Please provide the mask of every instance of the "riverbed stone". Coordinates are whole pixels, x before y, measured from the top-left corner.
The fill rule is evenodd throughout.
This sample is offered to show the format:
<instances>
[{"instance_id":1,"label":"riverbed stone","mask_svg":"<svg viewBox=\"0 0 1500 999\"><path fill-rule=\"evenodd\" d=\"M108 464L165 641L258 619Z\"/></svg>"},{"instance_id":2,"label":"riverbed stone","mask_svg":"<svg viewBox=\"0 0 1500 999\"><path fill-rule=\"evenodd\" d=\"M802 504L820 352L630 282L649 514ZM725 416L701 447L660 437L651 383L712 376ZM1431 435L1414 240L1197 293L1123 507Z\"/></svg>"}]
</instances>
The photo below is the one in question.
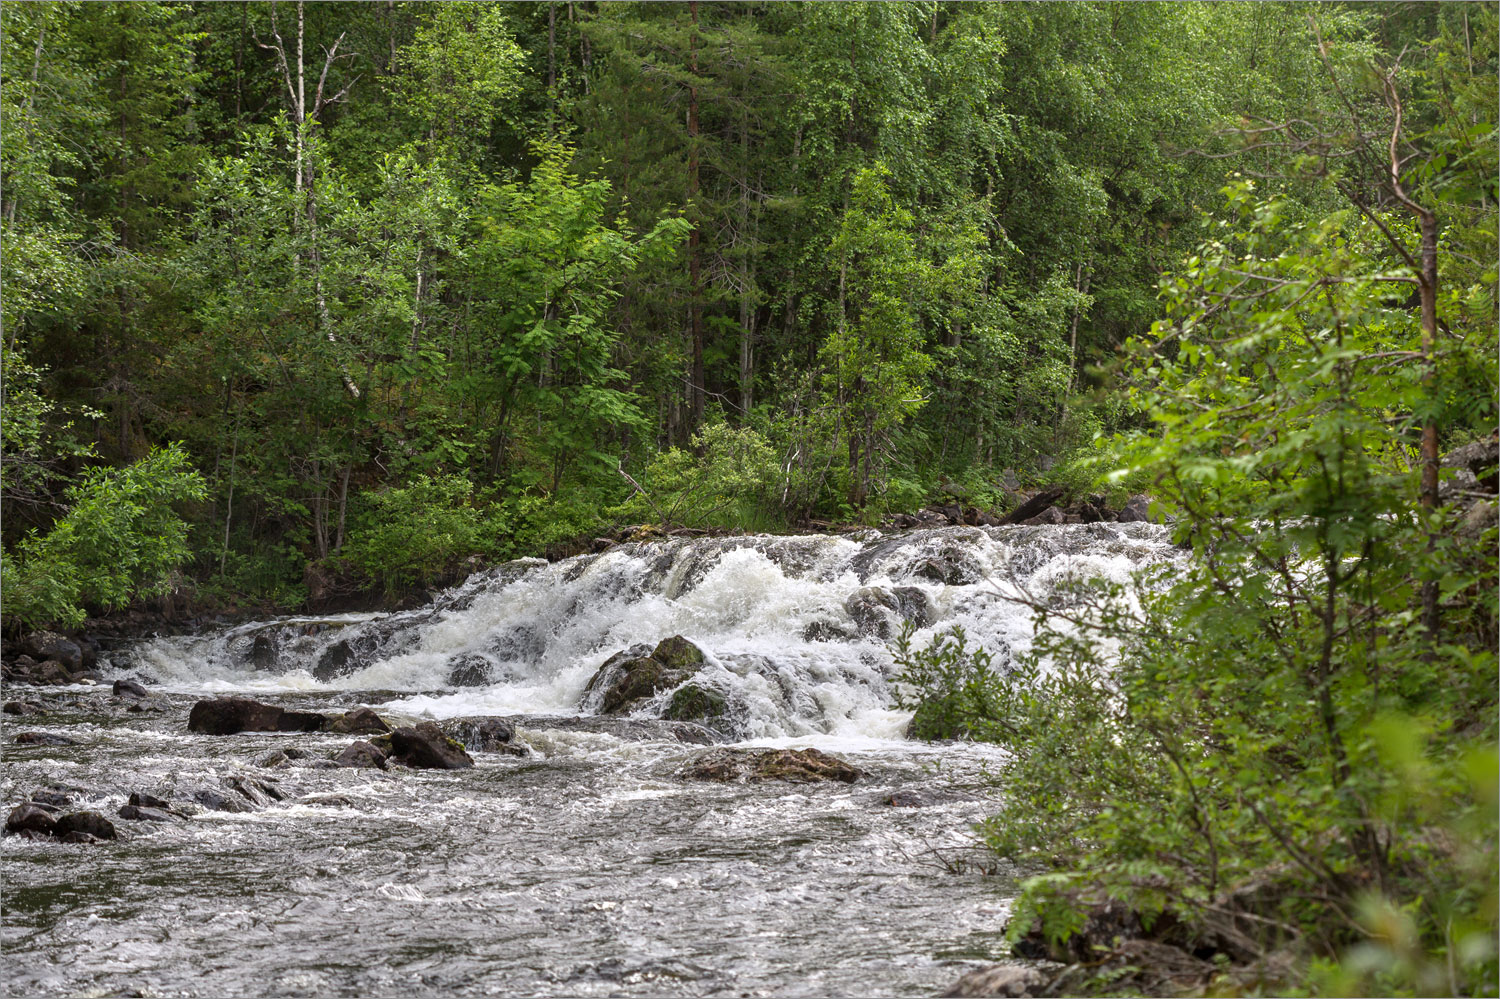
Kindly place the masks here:
<instances>
[{"instance_id":1,"label":"riverbed stone","mask_svg":"<svg viewBox=\"0 0 1500 999\"><path fill-rule=\"evenodd\" d=\"M137 821L167 822L173 820L176 816L163 809L132 804L126 804L119 809L117 814L123 819Z\"/></svg>"},{"instance_id":2,"label":"riverbed stone","mask_svg":"<svg viewBox=\"0 0 1500 999\"><path fill-rule=\"evenodd\" d=\"M28 831L51 834L56 826L56 819L51 811L36 804L27 802L17 806L9 813L6 822L6 830L12 833Z\"/></svg>"},{"instance_id":3,"label":"riverbed stone","mask_svg":"<svg viewBox=\"0 0 1500 999\"><path fill-rule=\"evenodd\" d=\"M255 669L268 672L275 671L279 662L279 647L275 634L267 632L260 632L253 640L250 652L251 663Z\"/></svg>"},{"instance_id":4,"label":"riverbed stone","mask_svg":"<svg viewBox=\"0 0 1500 999\"><path fill-rule=\"evenodd\" d=\"M1047 994L1047 988L1050 983L1049 976L1032 966L1017 964L997 964L970 972L961 977L943 996L948 997L1005 997L1009 999L1026 999Z\"/></svg>"},{"instance_id":5,"label":"riverbed stone","mask_svg":"<svg viewBox=\"0 0 1500 999\"><path fill-rule=\"evenodd\" d=\"M216 789L208 788L201 788L193 791L191 795L193 801L212 811L220 811L232 813L241 813L253 811L253 807L242 798Z\"/></svg>"},{"instance_id":6,"label":"riverbed stone","mask_svg":"<svg viewBox=\"0 0 1500 999\"><path fill-rule=\"evenodd\" d=\"M460 742L449 737L433 722L425 722L415 726L398 728L390 733L392 748L391 760L411 767L435 769L460 769L474 767L474 762Z\"/></svg>"},{"instance_id":7,"label":"riverbed stone","mask_svg":"<svg viewBox=\"0 0 1500 999\"><path fill-rule=\"evenodd\" d=\"M863 771L839 759L815 749L794 750L790 749L760 750L720 749L698 756L679 775L688 779L717 781L750 780L781 780L802 783L835 781L852 784L863 776Z\"/></svg>"},{"instance_id":8,"label":"riverbed stone","mask_svg":"<svg viewBox=\"0 0 1500 999\"><path fill-rule=\"evenodd\" d=\"M129 805L165 810L171 810L171 805L167 800L149 793L136 791L129 794L128 801Z\"/></svg>"},{"instance_id":9,"label":"riverbed stone","mask_svg":"<svg viewBox=\"0 0 1500 999\"><path fill-rule=\"evenodd\" d=\"M857 590L846 599L844 606L846 611L854 621L860 633L884 639L890 639L901 624L910 623L917 628L927 627L934 619L931 603L925 592L917 587L897 587L888 589L880 586L869 586Z\"/></svg>"},{"instance_id":10,"label":"riverbed stone","mask_svg":"<svg viewBox=\"0 0 1500 999\"><path fill-rule=\"evenodd\" d=\"M352 768L387 769L387 755L368 741L359 740L353 743L340 752L333 762L342 767Z\"/></svg>"},{"instance_id":11,"label":"riverbed stone","mask_svg":"<svg viewBox=\"0 0 1500 999\"><path fill-rule=\"evenodd\" d=\"M670 670L685 672L692 672L701 667L706 661L703 651L681 635L675 635L661 641L654 649L651 657Z\"/></svg>"},{"instance_id":12,"label":"riverbed stone","mask_svg":"<svg viewBox=\"0 0 1500 999\"><path fill-rule=\"evenodd\" d=\"M21 700L6 702L1 709L5 714L17 716L46 714L45 707L40 702Z\"/></svg>"},{"instance_id":13,"label":"riverbed stone","mask_svg":"<svg viewBox=\"0 0 1500 999\"><path fill-rule=\"evenodd\" d=\"M148 697L149 693L145 687L139 683L126 679L115 680L112 689L112 694L117 697L142 698Z\"/></svg>"},{"instance_id":14,"label":"riverbed stone","mask_svg":"<svg viewBox=\"0 0 1500 999\"><path fill-rule=\"evenodd\" d=\"M19 644L20 651L38 662L50 660L60 664L71 673L85 668L83 650L80 645L60 633L49 631L37 631L24 636Z\"/></svg>"},{"instance_id":15,"label":"riverbed stone","mask_svg":"<svg viewBox=\"0 0 1500 999\"><path fill-rule=\"evenodd\" d=\"M65 814L56 820L54 832L60 838L64 838L71 833L80 833L101 840L112 840L117 838L117 832L112 822L97 811L87 810Z\"/></svg>"},{"instance_id":16,"label":"riverbed stone","mask_svg":"<svg viewBox=\"0 0 1500 999\"><path fill-rule=\"evenodd\" d=\"M342 734L383 733L391 731L391 726L368 707L361 706L329 721L326 731Z\"/></svg>"},{"instance_id":17,"label":"riverbed stone","mask_svg":"<svg viewBox=\"0 0 1500 999\"><path fill-rule=\"evenodd\" d=\"M244 698L229 697L198 701L191 710L188 725L189 731L214 735L226 735L246 731L301 731L305 732L320 731L326 727L328 719L320 713L289 711L275 705L269 705Z\"/></svg>"},{"instance_id":18,"label":"riverbed stone","mask_svg":"<svg viewBox=\"0 0 1500 999\"><path fill-rule=\"evenodd\" d=\"M710 687L696 683L687 683L674 692L662 716L665 720L682 721L696 721L722 717L727 711L727 702L723 693Z\"/></svg>"},{"instance_id":19,"label":"riverbed stone","mask_svg":"<svg viewBox=\"0 0 1500 999\"><path fill-rule=\"evenodd\" d=\"M14 743L20 745L40 745L59 746L78 745L77 741L68 737L50 733L33 731L20 733L14 737Z\"/></svg>"},{"instance_id":20,"label":"riverbed stone","mask_svg":"<svg viewBox=\"0 0 1500 999\"><path fill-rule=\"evenodd\" d=\"M528 747L515 741L515 726L509 719L498 716L474 716L451 719L441 725L446 735L461 742L469 751L495 752L518 756L527 756L531 754Z\"/></svg>"}]
</instances>

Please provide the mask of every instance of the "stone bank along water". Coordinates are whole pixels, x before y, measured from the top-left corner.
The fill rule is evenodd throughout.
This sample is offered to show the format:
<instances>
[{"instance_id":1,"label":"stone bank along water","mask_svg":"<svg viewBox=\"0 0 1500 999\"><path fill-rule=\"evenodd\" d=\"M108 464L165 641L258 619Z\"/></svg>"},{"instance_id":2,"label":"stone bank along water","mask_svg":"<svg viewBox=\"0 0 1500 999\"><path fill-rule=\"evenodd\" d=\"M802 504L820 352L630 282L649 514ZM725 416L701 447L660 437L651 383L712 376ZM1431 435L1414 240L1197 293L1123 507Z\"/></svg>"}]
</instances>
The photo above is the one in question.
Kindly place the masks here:
<instances>
[{"instance_id":1,"label":"stone bank along water","mask_svg":"<svg viewBox=\"0 0 1500 999\"><path fill-rule=\"evenodd\" d=\"M13 994L210 996L567 995L929 995L978 962L997 957L1012 883L970 845L970 825L987 813L996 746L914 744L903 737L909 714L893 709L891 637L911 617L919 644L959 624L1003 665L1029 645L1030 611L1003 598L1017 586L1042 596L1068 575L1124 579L1133 569L1174 556L1163 527L1109 523L1054 527L946 528L896 536L670 539L552 563L520 561L478 574L418 610L389 615L294 617L142 642L113 654L106 669L150 683L156 710L131 713L102 691L74 688L54 695L47 716L5 720L6 763L0 784L10 805L47 786L112 816L133 790L181 800L239 777L271 780L282 797L245 812L208 811L166 824L121 822L122 842L94 847L5 839L4 978ZM188 735L184 719L196 698L228 692L330 713L365 703L393 721L516 715L528 757L477 753L473 771L264 769L255 760L287 745L330 756L352 737L316 734ZM817 747L866 771L855 785L717 784L683 781L676 774L701 749L650 723L670 704L671 689L635 706L632 718L580 724L600 707L587 682L611 653L674 635L688 637L708 658L694 681L722 701L722 715L706 720L714 740L750 746ZM11 746L21 729L67 735L75 746Z\"/></svg>"}]
</instances>

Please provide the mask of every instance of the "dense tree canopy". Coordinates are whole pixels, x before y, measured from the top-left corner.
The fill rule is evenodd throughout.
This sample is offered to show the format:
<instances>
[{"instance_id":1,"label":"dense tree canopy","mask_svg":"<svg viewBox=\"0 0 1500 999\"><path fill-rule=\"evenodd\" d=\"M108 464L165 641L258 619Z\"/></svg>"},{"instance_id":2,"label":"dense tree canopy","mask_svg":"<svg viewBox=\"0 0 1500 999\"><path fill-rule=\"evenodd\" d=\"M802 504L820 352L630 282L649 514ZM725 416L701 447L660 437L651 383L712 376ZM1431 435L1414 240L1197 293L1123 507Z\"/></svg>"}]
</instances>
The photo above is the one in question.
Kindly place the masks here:
<instances>
[{"instance_id":1,"label":"dense tree canopy","mask_svg":"<svg viewBox=\"0 0 1500 999\"><path fill-rule=\"evenodd\" d=\"M704 441L729 441L765 466L738 472L759 485L726 524L870 517L952 483L981 499L997 495L1002 471L1032 480L1094 438L1145 420L1117 395L1108 362L1164 313L1157 286L1226 215L1219 192L1232 170L1280 187L1289 212L1315 219L1357 204L1387 227L1415 225L1354 147L1389 125L1390 104L1359 68L1401 62L1391 84L1406 101L1406 134L1443 150L1419 181L1468 213L1440 208L1441 239L1470 247L1459 260L1494 258L1494 11L1480 4L759 3L42 3L5 5L3 29L4 536L8 560L30 559L82 489L104 488L92 467L125 468L176 441L205 486L186 506L188 571L230 599L300 604L317 580L369 585L370 525L383 517L432 515L432 506L391 500L400 489L488 525L446 555L516 553L653 506L653 496L720 469ZM1441 432L1482 432L1494 410L1475 407L1494 371L1480 362L1444 373L1461 380ZM1441 307L1493 312L1493 284L1474 274L1443 286L1469 296ZM1293 120L1319 136L1263 131Z\"/></svg>"}]
</instances>

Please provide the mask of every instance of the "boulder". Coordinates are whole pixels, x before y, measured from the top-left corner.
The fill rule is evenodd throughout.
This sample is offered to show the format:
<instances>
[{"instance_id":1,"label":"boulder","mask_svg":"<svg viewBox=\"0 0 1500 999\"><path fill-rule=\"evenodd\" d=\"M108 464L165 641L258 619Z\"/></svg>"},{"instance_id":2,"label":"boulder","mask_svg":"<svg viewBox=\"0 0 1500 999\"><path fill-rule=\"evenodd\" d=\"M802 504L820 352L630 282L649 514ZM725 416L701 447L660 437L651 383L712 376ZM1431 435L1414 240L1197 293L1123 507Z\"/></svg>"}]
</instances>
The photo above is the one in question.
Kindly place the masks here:
<instances>
[{"instance_id":1,"label":"boulder","mask_svg":"<svg viewBox=\"0 0 1500 999\"><path fill-rule=\"evenodd\" d=\"M1150 509L1151 499L1143 494L1131 495L1115 517L1118 522L1151 522Z\"/></svg>"},{"instance_id":2,"label":"boulder","mask_svg":"<svg viewBox=\"0 0 1500 999\"><path fill-rule=\"evenodd\" d=\"M383 733L391 731L391 726L368 707L361 706L329 721L326 731L342 734Z\"/></svg>"},{"instance_id":3,"label":"boulder","mask_svg":"<svg viewBox=\"0 0 1500 999\"><path fill-rule=\"evenodd\" d=\"M1035 494L1001 519L1001 524L1016 524L1023 523L1051 508L1062 497L1064 490L1059 486L1053 486Z\"/></svg>"},{"instance_id":4,"label":"boulder","mask_svg":"<svg viewBox=\"0 0 1500 999\"><path fill-rule=\"evenodd\" d=\"M1476 538L1497 525L1497 503L1493 500L1480 500L1473 503L1465 512L1457 528L1457 532L1461 537Z\"/></svg>"},{"instance_id":5,"label":"boulder","mask_svg":"<svg viewBox=\"0 0 1500 999\"><path fill-rule=\"evenodd\" d=\"M702 650L678 634L664 640L646 655L640 655L646 646L636 646L610 657L589 682L586 692L603 690L599 711L605 714L624 714L661 691L677 687L702 668L706 660Z\"/></svg>"},{"instance_id":6,"label":"boulder","mask_svg":"<svg viewBox=\"0 0 1500 999\"><path fill-rule=\"evenodd\" d=\"M1490 493L1495 493L1500 482L1500 436L1472 442L1454 449L1442 457L1441 464L1446 467L1458 468L1469 473L1473 478L1473 488Z\"/></svg>"},{"instance_id":7,"label":"boulder","mask_svg":"<svg viewBox=\"0 0 1500 999\"><path fill-rule=\"evenodd\" d=\"M77 741L64 736L42 732L24 732L15 736L13 741L19 745L49 745L53 746L76 745Z\"/></svg>"},{"instance_id":8,"label":"boulder","mask_svg":"<svg viewBox=\"0 0 1500 999\"><path fill-rule=\"evenodd\" d=\"M688 779L720 781L743 780L781 780L803 783L835 781L853 783L864 775L862 771L845 762L815 749L795 750L788 749L760 750L720 749L698 756L679 775Z\"/></svg>"},{"instance_id":9,"label":"boulder","mask_svg":"<svg viewBox=\"0 0 1500 999\"><path fill-rule=\"evenodd\" d=\"M157 796L143 792L132 792L128 799L128 804L134 806L165 810L171 810L169 802Z\"/></svg>"},{"instance_id":10,"label":"boulder","mask_svg":"<svg viewBox=\"0 0 1500 999\"><path fill-rule=\"evenodd\" d=\"M118 838L114 825L99 812L90 810L65 814L56 820L54 831L59 838L65 838L71 833L78 833L100 840L112 840Z\"/></svg>"},{"instance_id":11,"label":"boulder","mask_svg":"<svg viewBox=\"0 0 1500 999\"><path fill-rule=\"evenodd\" d=\"M461 743L449 737L433 722L425 722L415 726L398 728L390 733L392 748L391 760L411 767L437 769L459 769L472 767L474 763Z\"/></svg>"},{"instance_id":12,"label":"boulder","mask_svg":"<svg viewBox=\"0 0 1500 999\"><path fill-rule=\"evenodd\" d=\"M1027 999L1048 994L1050 978L1035 967L1017 964L997 964L970 972L961 977L943 996L948 997L1008 997L1012 999Z\"/></svg>"},{"instance_id":13,"label":"boulder","mask_svg":"<svg viewBox=\"0 0 1500 999\"><path fill-rule=\"evenodd\" d=\"M250 652L250 660L254 668L264 671L275 671L279 663L279 648L275 634L263 632L254 637Z\"/></svg>"},{"instance_id":14,"label":"boulder","mask_svg":"<svg viewBox=\"0 0 1500 999\"><path fill-rule=\"evenodd\" d=\"M680 635L675 635L661 641L653 651L651 657L670 670L685 672L694 672L705 663L705 656L697 646Z\"/></svg>"},{"instance_id":15,"label":"boulder","mask_svg":"<svg viewBox=\"0 0 1500 999\"><path fill-rule=\"evenodd\" d=\"M355 672L362 664L358 656L348 640L344 639L335 643L324 650L313 670L314 678L325 682L345 674Z\"/></svg>"},{"instance_id":16,"label":"boulder","mask_svg":"<svg viewBox=\"0 0 1500 999\"><path fill-rule=\"evenodd\" d=\"M30 715L45 714L45 707L37 701L7 701L0 710L9 715Z\"/></svg>"},{"instance_id":17,"label":"boulder","mask_svg":"<svg viewBox=\"0 0 1500 999\"><path fill-rule=\"evenodd\" d=\"M491 663L485 657L477 655L463 655L452 659L446 685L452 687L470 687L485 686L493 682L491 671Z\"/></svg>"},{"instance_id":18,"label":"boulder","mask_svg":"<svg viewBox=\"0 0 1500 999\"><path fill-rule=\"evenodd\" d=\"M73 801L72 797L62 792L43 790L34 793L31 797L31 803L35 804L53 811L59 811L72 805Z\"/></svg>"},{"instance_id":19,"label":"boulder","mask_svg":"<svg viewBox=\"0 0 1500 999\"><path fill-rule=\"evenodd\" d=\"M201 788L192 793L193 800L204 807L214 811L220 811L234 813L250 812L254 809L241 798L210 788Z\"/></svg>"},{"instance_id":20,"label":"boulder","mask_svg":"<svg viewBox=\"0 0 1500 999\"><path fill-rule=\"evenodd\" d=\"M926 593L917 587L897 587L893 589L872 586L859 589L845 600L844 606L861 634L871 635L884 639L890 638L902 623L909 622L919 629L932 623L934 615Z\"/></svg>"},{"instance_id":21,"label":"boulder","mask_svg":"<svg viewBox=\"0 0 1500 999\"><path fill-rule=\"evenodd\" d=\"M685 684L675 691L662 715L663 719L677 721L696 721L722 717L726 712L727 704L725 696L720 692L712 688L691 682Z\"/></svg>"},{"instance_id":22,"label":"boulder","mask_svg":"<svg viewBox=\"0 0 1500 999\"><path fill-rule=\"evenodd\" d=\"M1057 525L1067 523L1069 518L1060 510L1054 506L1046 509L1020 522L1026 526ZM1073 522L1082 523L1081 518Z\"/></svg>"},{"instance_id":23,"label":"boulder","mask_svg":"<svg viewBox=\"0 0 1500 999\"><path fill-rule=\"evenodd\" d=\"M342 751L333 761L340 767L359 768L387 769L387 755L378 748L369 742L361 740L353 743Z\"/></svg>"},{"instance_id":24,"label":"boulder","mask_svg":"<svg viewBox=\"0 0 1500 999\"><path fill-rule=\"evenodd\" d=\"M54 830L57 821L51 811L32 803L24 803L17 806L10 812L6 822L6 831L13 833L27 831L45 834L51 834Z\"/></svg>"},{"instance_id":25,"label":"boulder","mask_svg":"<svg viewBox=\"0 0 1500 999\"><path fill-rule=\"evenodd\" d=\"M527 756L531 752L526 746L514 742L515 730L513 723L505 718L494 716L481 716L452 719L442 726L445 734L461 742L470 751L498 752L519 756Z\"/></svg>"},{"instance_id":26,"label":"boulder","mask_svg":"<svg viewBox=\"0 0 1500 999\"><path fill-rule=\"evenodd\" d=\"M295 731L310 732L325 729L328 719L320 713L287 711L278 706L263 704L249 699L232 697L198 701L191 710L188 725L189 731L213 735L224 735L247 731Z\"/></svg>"},{"instance_id":27,"label":"boulder","mask_svg":"<svg viewBox=\"0 0 1500 999\"><path fill-rule=\"evenodd\" d=\"M73 674L68 671L62 663L52 660L37 662L26 656L22 656L5 666L3 675L5 680L9 682L45 686L53 686L68 685L77 682Z\"/></svg>"},{"instance_id":28,"label":"boulder","mask_svg":"<svg viewBox=\"0 0 1500 999\"><path fill-rule=\"evenodd\" d=\"M39 662L50 660L57 662L70 672L75 672L84 669L84 653L79 644L58 633L50 631L39 631L28 634L19 642L21 652Z\"/></svg>"},{"instance_id":29,"label":"boulder","mask_svg":"<svg viewBox=\"0 0 1500 999\"><path fill-rule=\"evenodd\" d=\"M115 680L112 689L112 694L117 697L144 698L150 695L145 687L137 682L126 679Z\"/></svg>"},{"instance_id":30,"label":"boulder","mask_svg":"<svg viewBox=\"0 0 1500 999\"><path fill-rule=\"evenodd\" d=\"M153 807L131 804L126 804L118 810L119 817L126 820L164 822L173 820L176 816L166 810Z\"/></svg>"}]
</instances>

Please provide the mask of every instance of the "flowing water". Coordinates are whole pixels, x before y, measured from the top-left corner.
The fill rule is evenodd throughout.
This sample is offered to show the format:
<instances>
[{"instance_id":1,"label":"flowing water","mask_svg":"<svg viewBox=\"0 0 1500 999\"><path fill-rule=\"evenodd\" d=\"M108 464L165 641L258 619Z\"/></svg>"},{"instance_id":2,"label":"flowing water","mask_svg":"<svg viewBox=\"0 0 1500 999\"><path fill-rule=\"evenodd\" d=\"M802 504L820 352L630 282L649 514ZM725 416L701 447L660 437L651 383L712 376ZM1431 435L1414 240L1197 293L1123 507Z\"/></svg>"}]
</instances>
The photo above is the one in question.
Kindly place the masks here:
<instances>
[{"instance_id":1,"label":"flowing water","mask_svg":"<svg viewBox=\"0 0 1500 999\"><path fill-rule=\"evenodd\" d=\"M971 826L992 808L998 747L907 742L909 714L893 709L891 636L911 617L919 644L958 624L1005 664L1030 642L1030 612L1005 598L1019 587L1041 597L1068 575L1116 578L1174 555L1163 529L1140 523L1053 527L947 528L893 536L670 539L552 563L521 561L479 574L415 612L274 620L137 643L109 654L105 674L148 683L153 695L140 711L101 688L6 692L46 701L46 716L4 719L5 761L0 783L8 807L47 787L112 817L134 790L181 802L248 778L273 791L243 813L206 810L167 824L115 820L122 840L97 846L4 838L3 980L13 995L273 996L558 995L581 996L883 996L932 994L975 965L1003 956L1001 934L1014 884L1006 867L972 846ZM356 737L308 734L189 735L185 716L196 699L226 692L329 714L366 704L393 721L508 715L529 756L475 752L476 768L458 771L321 769L263 765L268 751L291 746L329 757ZM725 702L707 731L657 722L671 692L663 692L628 719L595 717L599 693L584 690L603 660L619 650L681 634L702 648L709 663L696 679ZM856 784L716 783L684 780L678 773L703 747L686 738L757 747L817 747L864 770ZM11 745L20 730L67 736L75 745Z\"/></svg>"}]
</instances>

